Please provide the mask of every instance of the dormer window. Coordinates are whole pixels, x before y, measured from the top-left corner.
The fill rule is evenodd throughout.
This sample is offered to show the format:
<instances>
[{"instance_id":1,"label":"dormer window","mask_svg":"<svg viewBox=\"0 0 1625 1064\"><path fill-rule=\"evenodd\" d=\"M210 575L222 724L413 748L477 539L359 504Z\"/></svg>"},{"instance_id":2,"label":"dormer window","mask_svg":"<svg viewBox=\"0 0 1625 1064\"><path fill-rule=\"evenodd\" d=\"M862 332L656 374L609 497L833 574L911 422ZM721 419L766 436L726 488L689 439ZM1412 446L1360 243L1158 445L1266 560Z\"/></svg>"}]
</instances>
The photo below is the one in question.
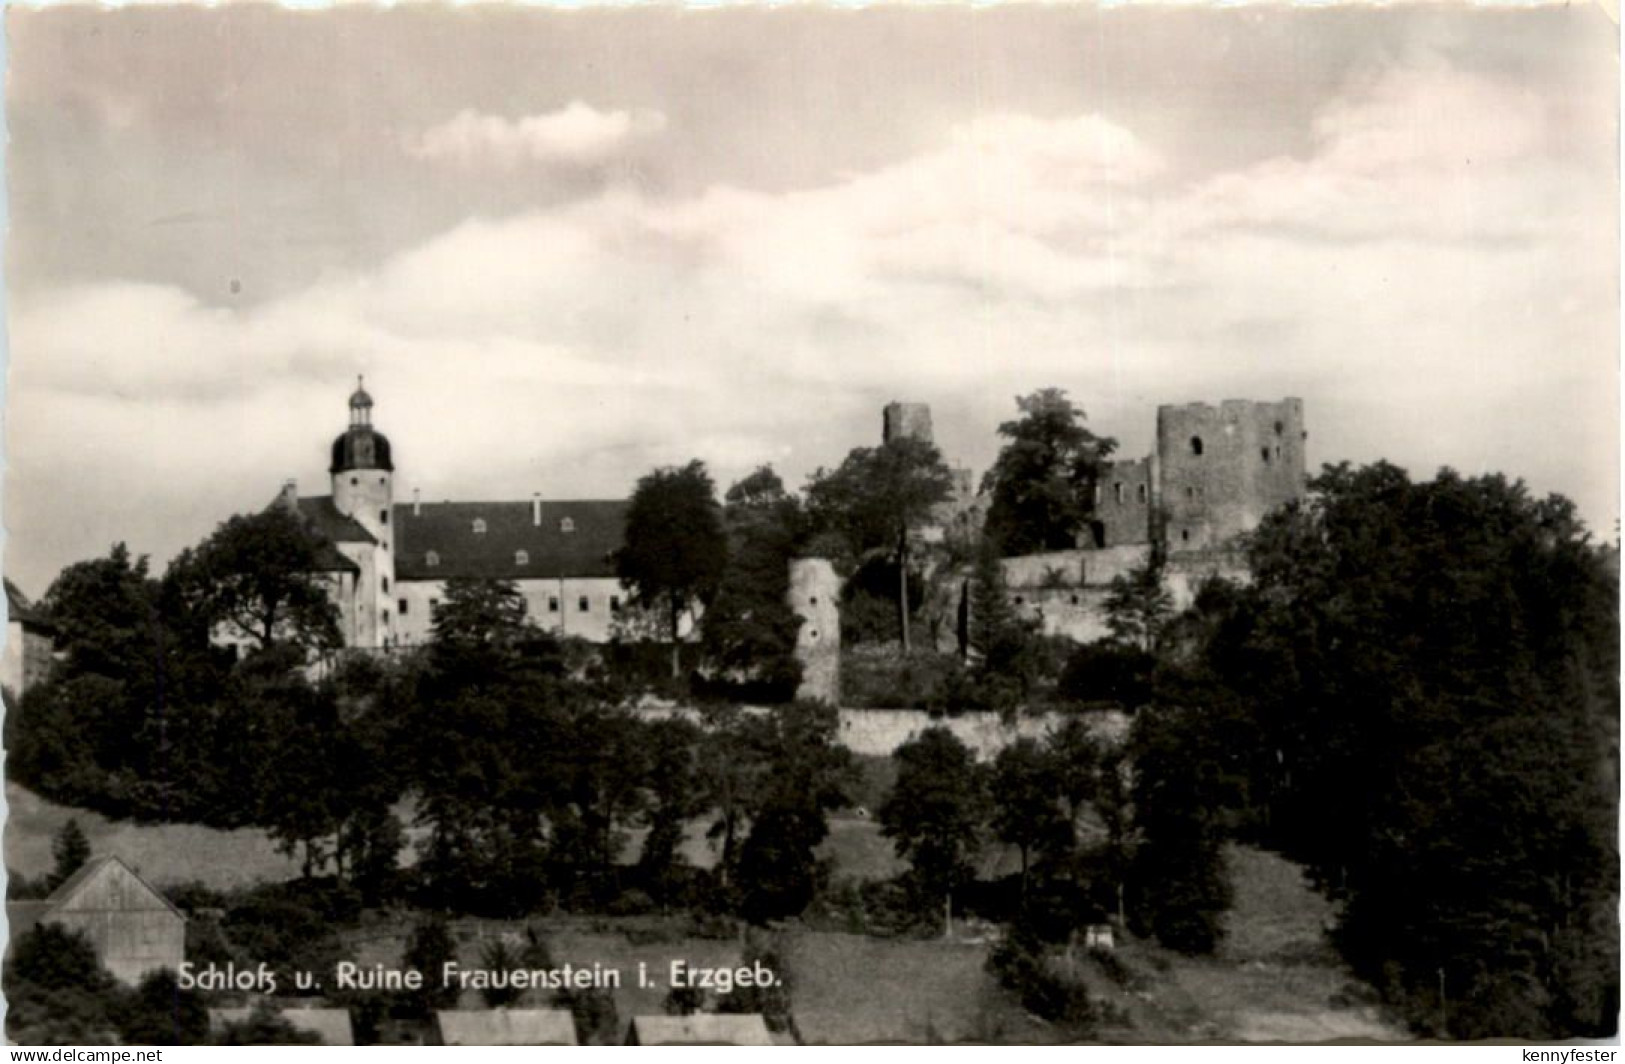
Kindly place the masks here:
<instances>
[{"instance_id":1,"label":"dormer window","mask_svg":"<svg viewBox=\"0 0 1625 1064\"><path fill-rule=\"evenodd\" d=\"M527 566L530 562L528 551L522 549L515 552L515 564L519 566Z\"/></svg>"},{"instance_id":2,"label":"dormer window","mask_svg":"<svg viewBox=\"0 0 1625 1064\"><path fill-rule=\"evenodd\" d=\"M564 517L560 522L559 529L561 533L573 533L575 530L575 524L572 518L568 517Z\"/></svg>"},{"instance_id":3,"label":"dormer window","mask_svg":"<svg viewBox=\"0 0 1625 1064\"><path fill-rule=\"evenodd\" d=\"M437 552L433 551L427 551L425 558L426 567L437 567L440 563L440 558Z\"/></svg>"},{"instance_id":4,"label":"dormer window","mask_svg":"<svg viewBox=\"0 0 1625 1064\"><path fill-rule=\"evenodd\" d=\"M472 530L475 535L484 535L487 531L487 524L484 518L475 518L472 523Z\"/></svg>"}]
</instances>

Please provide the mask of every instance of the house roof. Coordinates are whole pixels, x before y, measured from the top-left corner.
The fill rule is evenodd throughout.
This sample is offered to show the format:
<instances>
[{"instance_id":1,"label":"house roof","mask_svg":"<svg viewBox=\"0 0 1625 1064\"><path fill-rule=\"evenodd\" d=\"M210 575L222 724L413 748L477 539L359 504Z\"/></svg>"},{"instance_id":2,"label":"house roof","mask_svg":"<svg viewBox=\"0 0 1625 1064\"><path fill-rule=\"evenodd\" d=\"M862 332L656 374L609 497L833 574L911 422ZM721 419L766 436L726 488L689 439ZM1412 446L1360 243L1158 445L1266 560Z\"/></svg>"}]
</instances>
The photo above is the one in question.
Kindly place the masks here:
<instances>
[{"instance_id":1,"label":"house roof","mask_svg":"<svg viewBox=\"0 0 1625 1064\"><path fill-rule=\"evenodd\" d=\"M573 1015L567 1010L497 1008L478 1010L438 1010L436 1016L443 1045L486 1046L513 1045L578 1045Z\"/></svg>"},{"instance_id":2,"label":"house roof","mask_svg":"<svg viewBox=\"0 0 1625 1064\"><path fill-rule=\"evenodd\" d=\"M640 1045L775 1045L762 1014L701 1014L682 1016L639 1016L634 1018L629 1029L629 1042Z\"/></svg>"},{"instance_id":3,"label":"house roof","mask_svg":"<svg viewBox=\"0 0 1625 1064\"><path fill-rule=\"evenodd\" d=\"M454 577L497 579L612 577L616 574L613 554L622 545L628 502L624 500L542 501L540 522L536 520L532 502L452 502L397 505L394 510L396 575L398 580L441 580ZM432 552L438 564L429 564Z\"/></svg>"},{"instance_id":4,"label":"house roof","mask_svg":"<svg viewBox=\"0 0 1625 1064\"><path fill-rule=\"evenodd\" d=\"M304 496L297 499L298 513L315 532L333 542L353 542L376 545L377 540L368 530L352 517L339 511L330 496Z\"/></svg>"},{"instance_id":5,"label":"house roof","mask_svg":"<svg viewBox=\"0 0 1625 1064\"><path fill-rule=\"evenodd\" d=\"M4 584L8 621L22 624L26 626L43 628L48 627L43 616L37 608L30 604L17 587L9 578L4 578Z\"/></svg>"},{"instance_id":6,"label":"house roof","mask_svg":"<svg viewBox=\"0 0 1625 1064\"><path fill-rule=\"evenodd\" d=\"M373 544L377 542L368 530L353 518L340 512L334 504L331 496L310 496L291 498L291 493L278 495L272 506L290 506L319 541L317 553L317 572L346 572L359 574L360 566L336 548L336 543L354 543Z\"/></svg>"},{"instance_id":7,"label":"house roof","mask_svg":"<svg viewBox=\"0 0 1625 1064\"><path fill-rule=\"evenodd\" d=\"M287 1007L277 1009L277 1014L296 1030L316 1034L325 1046L351 1046L355 1045L353 1024L348 1010L340 1008ZM208 1009L211 1028L219 1029L231 1024L239 1024L249 1019L253 1010L247 1006Z\"/></svg>"},{"instance_id":8,"label":"house roof","mask_svg":"<svg viewBox=\"0 0 1625 1064\"><path fill-rule=\"evenodd\" d=\"M140 886L148 897L149 903L144 905L121 905L121 910L136 911L161 909L169 911L182 920L187 919L182 912L116 855L105 854L90 858L44 900L45 909L40 918L50 915L65 907L98 876L121 874Z\"/></svg>"}]
</instances>

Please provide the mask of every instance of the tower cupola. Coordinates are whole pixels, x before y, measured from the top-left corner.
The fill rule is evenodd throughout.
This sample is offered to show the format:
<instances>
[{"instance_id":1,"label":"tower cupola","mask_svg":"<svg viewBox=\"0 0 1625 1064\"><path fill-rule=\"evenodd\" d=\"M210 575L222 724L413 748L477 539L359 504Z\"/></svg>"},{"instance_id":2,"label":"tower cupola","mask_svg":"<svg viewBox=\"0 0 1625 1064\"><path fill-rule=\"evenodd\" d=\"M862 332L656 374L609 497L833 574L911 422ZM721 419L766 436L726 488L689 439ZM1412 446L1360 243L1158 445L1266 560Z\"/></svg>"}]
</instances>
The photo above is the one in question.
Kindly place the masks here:
<instances>
[{"instance_id":1,"label":"tower cupola","mask_svg":"<svg viewBox=\"0 0 1625 1064\"><path fill-rule=\"evenodd\" d=\"M358 387L349 399L350 421L348 429L333 441L330 473L337 474L359 469L374 469L393 472L391 448L387 437L373 429L371 422L373 399L365 389L362 378L358 377Z\"/></svg>"}]
</instances>

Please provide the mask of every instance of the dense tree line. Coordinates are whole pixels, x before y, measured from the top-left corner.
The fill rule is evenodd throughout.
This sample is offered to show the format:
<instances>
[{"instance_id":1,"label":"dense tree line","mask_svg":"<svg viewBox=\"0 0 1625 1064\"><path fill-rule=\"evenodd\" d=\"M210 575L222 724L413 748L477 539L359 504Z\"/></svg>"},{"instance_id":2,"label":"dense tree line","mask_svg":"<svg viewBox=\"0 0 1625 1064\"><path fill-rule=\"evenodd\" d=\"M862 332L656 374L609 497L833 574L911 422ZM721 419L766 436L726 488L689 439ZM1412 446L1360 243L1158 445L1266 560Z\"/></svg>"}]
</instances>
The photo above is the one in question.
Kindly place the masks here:
<instances>
[{"instance_id":1,"label":"dense tree line","mask_svg":"<svg viewBox=\"0 0 1625 1064\"><path fill-rule=\"evenodd\" d=\"M1344 908L1337 938L1345 954L1419 1029L1453 1037L1563 1037L1612 1034L1617 1016L1618 552L1593 545L1566 499L1533 499L1522 485L1497 476L1465 478L1447 470L1420 484L1388 464L1329 467L1312 483L1312 499L1271 516L1253 539L1251 587L1211 587L1168 634L1194 683L1215 748L1226 748L1235 825L1303 862Z\"/></svg>"}]
</instances>

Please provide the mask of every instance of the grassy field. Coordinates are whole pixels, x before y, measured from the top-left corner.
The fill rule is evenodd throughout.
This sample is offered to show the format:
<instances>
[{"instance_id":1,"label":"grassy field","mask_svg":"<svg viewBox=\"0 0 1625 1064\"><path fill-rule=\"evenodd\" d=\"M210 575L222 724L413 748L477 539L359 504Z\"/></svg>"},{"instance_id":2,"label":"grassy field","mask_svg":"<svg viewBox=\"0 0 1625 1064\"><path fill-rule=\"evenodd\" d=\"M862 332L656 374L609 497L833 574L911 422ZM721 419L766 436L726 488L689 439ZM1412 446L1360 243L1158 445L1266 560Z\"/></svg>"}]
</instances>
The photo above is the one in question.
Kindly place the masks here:
<instances>
[{"instance_id":1,"label":"grassy field","mask_svg":"<svg viewBox=\"0 0 1625 1064\"><path fill-rule=\"evenodd\" d=\"M793 935L787 952L794 979L794 1012L799 1032L805 1044L849 1044L872 1043L936 1044L966 1042L1045 1043L1057 1041L1053 1029L1022 1012L985 972L985 947L944 941L884 940L846 934L815 932Z\"/></svg>"},{"instance_id":2,"label":"grassy field","mask_svg":"<svg viewBox=\"0 0 1625 1064\"><path fill-rule=\"evenodd\" d=\"M1332 906L1305 881L1300 867L1270 853L1236 845L1226 851L1235 902L1225 919L1226 937L1216 956L1190 959L1133 939L1122 942L1115 954L1134 979L1130 988L1111 981L1095 961L1080 962L1094 995L1123 1021L1101 1030L1107 1041L1176 1043L1196 1041L1253 1042L1314 1042L1344 1040L1404 1041L1407 1034L1383 1016L1375 1004L1375 993L1348 971L1326 941L1325 930L1333 916Z\"/></svg>"},{"instance_id":3,"label":"grassy field","mask_svg":"<svg viewBox=\"0 0 1625 1064\"><path fill-rule=\"evenodd\" d=\"M89 840L93 854L115 854L157 886L197 880L215 888L229 888L264 881L284 880L299 874L299 862L280 855L264 832L254 829L224 831L193 825L142 825L127 821L111 821L96 813L65 808L48 801L10 781L4 787L7 806L4 846L6 868L31 878L50 873L53 867L52 840L70 818L77 820Z\"/></svg>"}]
</instances>

